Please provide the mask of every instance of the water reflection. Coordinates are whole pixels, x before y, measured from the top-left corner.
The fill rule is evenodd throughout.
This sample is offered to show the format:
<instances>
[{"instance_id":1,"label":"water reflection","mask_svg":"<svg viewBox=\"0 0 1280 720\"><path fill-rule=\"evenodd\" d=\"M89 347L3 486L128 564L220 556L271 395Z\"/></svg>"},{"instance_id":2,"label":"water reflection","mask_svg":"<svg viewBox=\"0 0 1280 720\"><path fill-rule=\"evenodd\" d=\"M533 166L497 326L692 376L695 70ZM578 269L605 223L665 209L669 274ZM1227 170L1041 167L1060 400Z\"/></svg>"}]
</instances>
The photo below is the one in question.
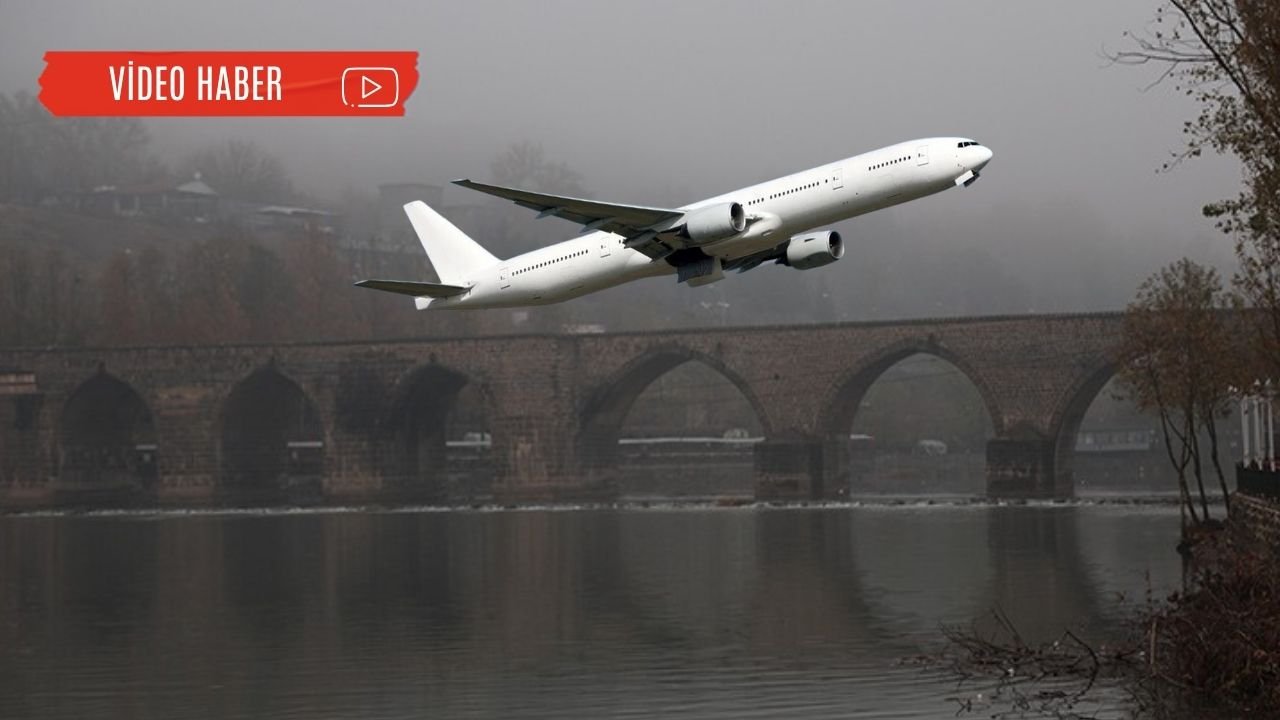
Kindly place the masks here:
<instances>
[{"instance_id":1,"label":"water reflection","mask_svg":"<svg viewBox=\"0 0 1280 720\"><path fill-rule=\"evenodd\" d=\"M893 666L896 659L936 645L939 622L966 622L999 605L1029 634L1058 632L1067 624L1103 632L1116 618L1116 594L1143 595L1148 570L1157 588L1177 582L1176 513L1161 509L1088 507L1032 508L938 506L822 509L638 510L121 517L7 517L0 525L0 717L249 717L290 714L311 717L586 717L678 713L695 717L794 716L940 716L952 687L921 671Z\"/></svg>"}]
</instances>

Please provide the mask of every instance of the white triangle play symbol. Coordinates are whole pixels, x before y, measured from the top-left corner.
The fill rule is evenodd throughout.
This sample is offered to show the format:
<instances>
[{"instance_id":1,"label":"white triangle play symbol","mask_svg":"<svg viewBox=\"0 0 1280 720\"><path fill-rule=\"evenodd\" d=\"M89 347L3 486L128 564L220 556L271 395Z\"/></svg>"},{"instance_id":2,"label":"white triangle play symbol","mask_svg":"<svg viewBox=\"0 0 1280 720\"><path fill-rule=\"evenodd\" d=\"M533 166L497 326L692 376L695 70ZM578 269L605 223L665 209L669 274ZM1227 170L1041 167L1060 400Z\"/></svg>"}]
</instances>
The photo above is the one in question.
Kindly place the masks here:
<instances>
[{"instance_id":1,"label":"white triangle play symbol","mask_svg":"<svg viewBox=\"0 0 1280 720\"><path fill-rule=\"evenodd\" d=\"M362 75L361 93L361 100L366 99L371 95L375 93L383 87L382 85L372 80L366 75Z\"/></svg>"}]
</instances>

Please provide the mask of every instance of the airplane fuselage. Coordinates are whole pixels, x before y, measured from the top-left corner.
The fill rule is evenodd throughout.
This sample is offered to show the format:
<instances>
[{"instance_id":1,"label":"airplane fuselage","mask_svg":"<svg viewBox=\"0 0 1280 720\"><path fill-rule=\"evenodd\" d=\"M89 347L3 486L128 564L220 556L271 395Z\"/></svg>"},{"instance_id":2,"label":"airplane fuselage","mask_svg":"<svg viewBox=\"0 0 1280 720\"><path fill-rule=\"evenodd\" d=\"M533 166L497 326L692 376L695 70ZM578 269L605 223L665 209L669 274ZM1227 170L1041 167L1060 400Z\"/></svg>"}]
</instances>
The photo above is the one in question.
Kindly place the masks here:
<instances>
[{"instance_id":1,"label":"airplane fuselage","mask_svg":"<svg viewBox=\"0 0 1280 720\"><path fill-rule=\"evenodd\" d=\"M684 206L681 211L734 202L741 204L751 222L741 233L699 246L702 253L728 262L770 250L788 241L794 235L971 182L992 157L989 149L965 138L931 138L905 142L836 161ZM475 270L465 280L468 290L463 294L420 303L431 308L495 308L547 304L563 301L639 279L676 273L675 265L626 247L624 236L597 230Z\"/></svg>"}]
</instances>

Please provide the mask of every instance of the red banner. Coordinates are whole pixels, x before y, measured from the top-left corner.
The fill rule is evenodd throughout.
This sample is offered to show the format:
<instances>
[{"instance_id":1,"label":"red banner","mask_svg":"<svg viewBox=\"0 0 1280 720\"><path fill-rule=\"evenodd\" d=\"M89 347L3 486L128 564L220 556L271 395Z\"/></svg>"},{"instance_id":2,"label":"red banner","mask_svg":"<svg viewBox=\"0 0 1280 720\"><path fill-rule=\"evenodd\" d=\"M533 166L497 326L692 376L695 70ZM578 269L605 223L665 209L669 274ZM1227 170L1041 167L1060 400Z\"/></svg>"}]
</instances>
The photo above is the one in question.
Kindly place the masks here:
<instances>
[{"instance_id":1,"label":"red banner","mask_svg":"<svg viewBox=\"0 0 1280 720\"><path fill-rule=\"evenodd\" d=\"M40 101L54 116L404 116L404 103L417 86L417 51L50 51L45 54L46 67L40 78Z\"/></svg>"}]
</instances>

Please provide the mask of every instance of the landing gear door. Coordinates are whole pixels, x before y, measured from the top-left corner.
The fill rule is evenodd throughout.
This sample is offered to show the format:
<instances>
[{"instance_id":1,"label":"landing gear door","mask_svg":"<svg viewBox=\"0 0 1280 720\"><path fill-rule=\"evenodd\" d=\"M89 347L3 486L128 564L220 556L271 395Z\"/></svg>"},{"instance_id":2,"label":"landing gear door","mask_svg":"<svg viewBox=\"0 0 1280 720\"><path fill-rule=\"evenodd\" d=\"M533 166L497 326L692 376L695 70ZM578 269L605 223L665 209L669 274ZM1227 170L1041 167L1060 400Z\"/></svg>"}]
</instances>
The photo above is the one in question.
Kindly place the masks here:
<instances>
[{"instance_id":1,"label":"landing gear door","mask_svg":"<svg viewBox=\"0 0 1280 720\"><path fill-rule=\"evenodd\" d=\"M917 165L921 166L929 164L929 149L928 145L922 145L917 148Z\"/></svg>"},{"instance_id":2,"label":"landing gear door","mask_svg":"<svg viewBox=\"0 0 1280 720\"><path fill-rule=\"evenodd\" d=\"M499 271L500 289L506 289L510 287L510 272L508 267L502 267Z\"/></svg>"},{"instance_id":3,"label":"landing gear door","mask_svg":"<svg viewBox=\"0 0 1280 720\"><path fill-rule=\"evenodd\" d=\"M843 174L842 167L836 166L833 171L832 179L833 191L843 187Z\"/></svg>"}]
</instances>

